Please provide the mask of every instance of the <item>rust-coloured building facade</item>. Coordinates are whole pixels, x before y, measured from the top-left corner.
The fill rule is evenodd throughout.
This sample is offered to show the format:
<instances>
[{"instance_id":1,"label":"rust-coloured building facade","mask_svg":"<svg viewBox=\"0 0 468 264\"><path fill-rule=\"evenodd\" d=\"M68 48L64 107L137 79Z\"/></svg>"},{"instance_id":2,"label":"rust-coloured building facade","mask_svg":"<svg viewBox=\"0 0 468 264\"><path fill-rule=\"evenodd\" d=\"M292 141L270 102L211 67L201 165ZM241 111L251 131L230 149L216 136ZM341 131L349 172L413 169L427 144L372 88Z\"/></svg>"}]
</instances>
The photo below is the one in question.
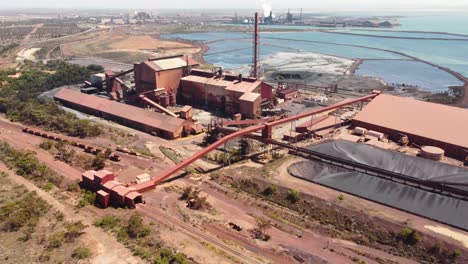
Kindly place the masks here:
<instances>
[{"instance_id":1,"label":"rust-coloured building facade","mask_svg":"<svg viewBox=\"0 0 468 264\"><path fill-rule=\"evenodd\" d=\"M199 65L200 64L189 56L183 55L185 56L175 56L145 61L138 64L134 64L135 85L137 94L139 94L159 88L164 88L168 92L172 92L176 94L179 87L181 78L187 75L191 68Z\"/></svg>"},{"instance_id":2,"label":"rust-coloured building facade","mask_svg":"<svg viewBox=\"0 0 468 264\"><path fill-rule=\"evenodd\" d=\"M131 188L125 186L119 181L115 180L115 176L113 173L106 170L102 170L98 171L91 170L83 173L82 176L82 184L87 188L96 191L96 204L103 208L108 207L111 203L118 206L123 206L134 207L138 203L142 203L143 201L141 193L138 192Z\"/></svg>"},{"instance_id":3,"label":"rust-coloured building facade","mask_svg":"<svg viewBox=\"0 0 468 264\"><path fill-rule=\"evenodd\" d=\"M214 73L198 70L190 72L191 74L181 79L178 96L184 103L196 106L206 106L212 109L219 109L227 114L231 114L241 113L244 117L251 118L255 118L261 116L261 103L267 101L271 101L272 97L272 87L264 83L253 78L243 78L240 74L239 76L226 74L222 76L216 76Z\"/></svg>"},{"instance_id":4,"label":"rust-coloured building facade","mask_svg":"<svg viewBox=\"0 0 468 264\"><path fill-rule=\"evenodd\" d=\"M63 105L82 112L104 118L136 129L153 135L168 139L182 138L184 126L186 122L185 120L170 116L121 103L91 95L84 94L70 89L63 88L53 97Z\"/></svg>"}]
</instances>

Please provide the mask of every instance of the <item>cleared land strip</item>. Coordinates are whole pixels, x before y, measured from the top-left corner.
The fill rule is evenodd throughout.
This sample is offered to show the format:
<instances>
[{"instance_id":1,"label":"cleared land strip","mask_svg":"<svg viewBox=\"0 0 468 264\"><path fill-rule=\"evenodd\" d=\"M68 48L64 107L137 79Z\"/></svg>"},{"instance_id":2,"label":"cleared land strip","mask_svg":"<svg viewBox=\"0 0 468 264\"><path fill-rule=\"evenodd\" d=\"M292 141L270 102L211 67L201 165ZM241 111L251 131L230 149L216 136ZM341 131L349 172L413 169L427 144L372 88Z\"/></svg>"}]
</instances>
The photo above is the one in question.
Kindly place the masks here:
<instances>
[{"instance_id":1,"label":"cleared land strip","mask_svg":"<svg viewBox=\"0 0 468 264\"><path fill-rule=\"evenodd\" d=\"M163 222L168 225L175 225L180 229L188 234L205 241L219 248L229 254L237 258L243 262L241 263L254 263L259 264L264 263L249 256L238 250L225 244L217 239L212 237L185 223L173 217L167 215L162 211L152 207L145 205L141 205L137 207L137 210L143 211L148 217L154 220L159 222ZM156 214L159 217L155 217Z\"/></svg>"}]
</instances>

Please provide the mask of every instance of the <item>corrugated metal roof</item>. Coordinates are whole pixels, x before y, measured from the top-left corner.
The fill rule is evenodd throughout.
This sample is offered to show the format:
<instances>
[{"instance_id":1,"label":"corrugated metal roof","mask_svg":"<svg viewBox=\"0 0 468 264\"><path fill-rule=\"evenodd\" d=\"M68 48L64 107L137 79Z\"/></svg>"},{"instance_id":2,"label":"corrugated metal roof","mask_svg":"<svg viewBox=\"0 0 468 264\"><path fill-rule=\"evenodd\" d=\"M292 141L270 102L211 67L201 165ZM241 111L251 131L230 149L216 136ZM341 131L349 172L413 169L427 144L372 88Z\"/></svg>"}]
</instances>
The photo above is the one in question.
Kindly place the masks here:
<instances>
[{"instance_id":1,"label":"corrugated metal roof","mask_svg":"<svg viewBox=\"0 0 468 264\"><path fill-rule=\"evenodd\" d=\"M99 190L97 193L99 195L104 197L109 195L109 193L108 193L103 190Z\"/></svg>"},{"instance_id":2,"label":"corrugated metal roof","mask_svg":"<svg viewBox=\"0 0 468 264\"><path fill-rule=\"evenodd\" d=\"M105 177L110 174L114 174L106 170L101 170L96 172L95 171L94 176L101 179Z\"/></svg>"},{"instance_id":3,"label":"corrugated metal roof","mask_svg":"<svg viewBox=\"0 0 468 264\"><path fill-rule=\"evenodd\" d=\"M238 92L248 93L253 91L260 86L262 82L261 81L249 82L245 81L239 82L237 80L233 82L225 89L228 90Z\"/></svg>"},{"instance_id":4,"label":"corrugated metal roof","mask_svg":"<svg viewBox=\"0 0 468 264\"><path fill-rule=\"evenodd\" d=\"M232 82L217 78L208 78L200 76L193 75L189 75L187 76L182 78L181 80L193 82L202 84L215 86L220 87L227 87L232 84Z\"/></svg>"},{"instance_id":5,"label":"corrugated metal roof","mask_svg":"<svg viewBox=\"0 0 468 264\"><path fill-rule=\"evenodd\" d=\"M135 191L132 191L128 193L125 196L125 197L130 199L133 200L143 195L141 194L140 193Z\"/></svg>"},{"instance_id":6,"label":"corrugated metal roof","mask_svg":"<svg viewBox=\"0 0 468 264\"><path fill-rule=\"evenodd\" d=\"M189 66L192 66L200 64L194 60L190 57L188 57L188 59L184 56L176 58L174 58L162 59L150 61L145 63L150 66L157 66L152 68L158 71L168 70L186 67L188 62Z\"/></svg>"},{"instance_id":7,"label":"corrugated metal roof","mask_svg":"<svg viewBox=\"0 0 468 264\"><path fill-rule=\"evenodd\" d=\"M121 185L118 186L111 190L117 193L118 195L123 197L124 196L131 191L126 187Z\"/></svg>"},{"instance_id":8,"label":"corrugated metal roof","mask_svg":"<svg viewBox=\"0 0 468 264\"><path fill-rule=\"evenodd\" d=\"M54 97L55 99L80 105L89 108L95 109L101 112L105 113L125 119L133 121L140 124L150 126L160 130L173 133L179 130L183 127L185 121L184 120L159 113L117 102L91 95L84 94L79 92L64 88L63 87Z\"/></svg>"},{"instance_id":9,"label":"corrugated metal roof","mask_svg":"<svg viewBox=\"0 0 468 264\"><path fill-rule=\"evenodd\" d=\"M254 102L259 99L259 98L261 95L257 93L252 93L248 92L250 93L244 93L239 99L239 100L244 101Z\"/></svg>"},{"instance_id":10,"label":"corrugated metal roof","mask_svg":"<svg viewBox=\"0 0 468 264\"><path fill-rule=\"evenodd\" d=\"M468 110L439 104L431 103L400 97L382 94L374 99L360 112L355 116L354 120L375 125L409 134L416 135L438 141L468 148Z\"/></svg>"},{"instance_id":11,"label":"corrugated metal roof","mask_svg":"<svg viewBox=\"0 0 468 264\"><path fill-rule=\"evenodd\" d=\"M224 79L220 78L210 77L205 77L194 75L189 75L182 78L182 80L189 81L202 84L215 86L219 87L223 87L227 90L236 92L247 93L251 92L260 86L262 82L260 81L256 81L252 82L246 81L239 82L237 79L233 81L228 81Z\"/></svg>"},{"instance_id":12,"label":"corrugated metal roof","mask_svg":"<svg viewBox=\"0 0 468 264\"><path fill-rule=\"evenodd\" d=\"M113 180L113 181L106 182L103 186L104 187L110 190L111 190L117 186L121 186L123 184L117 181Z\"/></svg>"},{"instance_id":13,"label":"corrugated metal roof","mask_svg":"<svg viewBox=\"0 0 468 264\"><path fill-rule=\"evenodd\" d=\"M89 171L87 171L82 174L82 176L91 180L94 180L94 176L96 172L97 171L91 170Z\"/></svg>"}]
</instances>

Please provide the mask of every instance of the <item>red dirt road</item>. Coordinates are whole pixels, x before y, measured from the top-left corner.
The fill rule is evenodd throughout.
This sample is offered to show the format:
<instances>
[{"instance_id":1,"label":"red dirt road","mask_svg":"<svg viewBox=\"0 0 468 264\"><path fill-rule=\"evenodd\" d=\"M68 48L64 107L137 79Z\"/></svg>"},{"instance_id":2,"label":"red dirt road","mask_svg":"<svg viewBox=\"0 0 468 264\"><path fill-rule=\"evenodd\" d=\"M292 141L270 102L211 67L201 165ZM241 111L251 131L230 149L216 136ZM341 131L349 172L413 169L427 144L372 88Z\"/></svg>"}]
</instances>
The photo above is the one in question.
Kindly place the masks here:
<instances>
[{"instance_id":1,"label":"red dirt road","mask_svg":"<svg viewBox=\"0 0 468 264\"><path fill-rule=\"evenodd\" d=\"M36 157L42 162L46 164L48 167L64 177L62 184L64 186L71 182L75 181L80 180L82 172L78 169L74 168L63 162L57 160L48 152L37 147L43 140L42 138L33 135L22 133L22 127L8 122L0 118L0 139L8 143L13 147L19 150L26 150L33 151L37 153Z\"/></svg>"}]
</instances>

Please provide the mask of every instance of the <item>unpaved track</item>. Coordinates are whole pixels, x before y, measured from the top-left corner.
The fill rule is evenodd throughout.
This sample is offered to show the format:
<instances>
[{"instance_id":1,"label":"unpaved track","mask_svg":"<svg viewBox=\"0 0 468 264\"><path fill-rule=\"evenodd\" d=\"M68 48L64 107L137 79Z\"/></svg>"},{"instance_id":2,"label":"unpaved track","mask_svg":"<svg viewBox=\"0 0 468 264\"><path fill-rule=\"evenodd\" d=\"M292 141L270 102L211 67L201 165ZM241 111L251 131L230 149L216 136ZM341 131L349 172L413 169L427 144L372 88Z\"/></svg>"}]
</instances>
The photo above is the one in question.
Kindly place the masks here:
<instances>
[{"instance_id":1,"label":"unpaved track","mask_svg":"<svg viewBox=\"0 0 468 264\"><path fill-rule=\"evenodd\" d=\"M165 223L169 226L175 226L179 229L188 234L194 237L202 240L217 247L227 253L237 258L243 262L241 263L255 263L259 264L264 263L240 251L233 247L229 246L217 239L212 237L201 231L173 217L167 215L161 210L144 205L140 205L136 208L144 213L150 218L156 221Z\"/></svg>"},{"instance_id":2,"label":"unpaved track","mask_svg":"<svg viewBox=\"0 0 468 264\"><path fill-rule=\"evenodd\" d=\"M20 127L16 125L12 124L0 119L0 139L8 143L16 149L21 150L25 150L32 151L36 152L36 156L39 160L47 165L51 169L55 171L59 174L64 176L62 184L64 186L71 182L80 180L82 172L77 169L72 167L65 163L57 160L48 152L37 147L37 145L42 142L42 138L22 132Z\"/></svg>"},{"instance_id":3,"label":"unpaved track","mask_svg":"<svg viewBox=\"0 0 468 264\"><path fill-rule=\"evenodd\" d=\"M43 26L43 24L38 24L34 26L30 33L27 34L21 42L23 44L28 43L32 37L32 35L34 35L37 31L37 30Z\"/></svg>"},{"instance_id":4,"label":"unpaved track","mask_svg":"<svg viewBox=\"0 0 468 264\"><path fill-rule=\"evenodd\" d=\"M91 218L85 216L79 213L77 215L72 208L61 203L49 193L37 187L32 183L22 177L18 176L12 171L7 168L4 164L0 164L0 170L7 172L11 180L17 184L23 185L30 191L35 191L39 197L46 201L54 209L63 213L65 221L80 221L89 226L85 229L85 233L81 239L85 242L87 246L93 249L95 256L91 259L91 263L102 264L129 264L144 263L142 260L134 256L131 251L118 242L117 242L115 238L101 229L93 226L93 222Z\"/></svg>"}]
</instances>

